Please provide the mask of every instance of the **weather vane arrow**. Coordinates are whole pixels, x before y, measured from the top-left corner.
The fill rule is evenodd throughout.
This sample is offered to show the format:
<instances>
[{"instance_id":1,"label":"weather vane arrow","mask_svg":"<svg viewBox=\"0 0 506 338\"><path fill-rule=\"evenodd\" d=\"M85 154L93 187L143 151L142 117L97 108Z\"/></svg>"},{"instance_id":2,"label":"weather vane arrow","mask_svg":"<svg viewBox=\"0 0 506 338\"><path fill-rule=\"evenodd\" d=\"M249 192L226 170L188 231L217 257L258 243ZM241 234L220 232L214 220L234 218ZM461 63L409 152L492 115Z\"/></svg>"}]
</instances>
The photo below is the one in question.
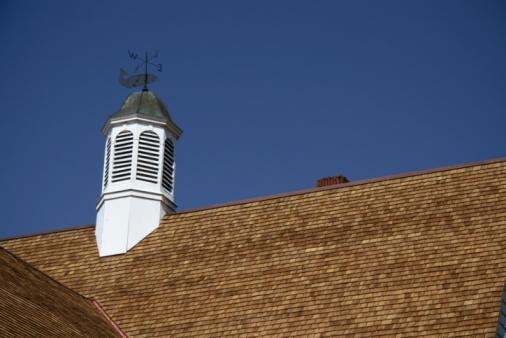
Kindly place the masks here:
<instances>
[{"instance_id":1,"label":"weather vane arrow","mask_svg":"<svg viewBox=\"0 0 506 338\"><path fill-rule=\"evenodd\" d=\"M160 73L162 70L162 64L158 63L158 64L151 62L151 60L158 57L158 51L150 58L148 58L148 53L145 54L145 59L140 58L137 54L127 51L131 59L143 61L135 67L135 71L138 71L144 64L144 74L132 75L127 78L123 77L128 74L126 71L121 68L120 70L119 83L123 86L127 88L131 88L140 86L144 85L143 91L147 91L147 84L151 83L157 80L159 78L155 75L147 73L147 65L149 64L157 67L157 69Z\"/></svg>"}]
</instances>

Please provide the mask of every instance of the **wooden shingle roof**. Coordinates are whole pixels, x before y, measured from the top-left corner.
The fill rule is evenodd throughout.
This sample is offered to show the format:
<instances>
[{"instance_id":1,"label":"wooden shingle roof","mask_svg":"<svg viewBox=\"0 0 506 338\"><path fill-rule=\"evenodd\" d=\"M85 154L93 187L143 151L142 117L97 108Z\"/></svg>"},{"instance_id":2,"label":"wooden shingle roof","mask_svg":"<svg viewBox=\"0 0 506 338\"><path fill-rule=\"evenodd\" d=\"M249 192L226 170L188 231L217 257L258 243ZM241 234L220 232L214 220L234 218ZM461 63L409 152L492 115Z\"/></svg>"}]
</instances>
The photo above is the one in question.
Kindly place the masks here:
<instances>
[{"instance_id":1,"label":"wooden shingle roof","mask_svg":"<svg viewBox=\"0 0 506 338\"><path fill-rule=\"evenodd\" d=\"M0 246L0 337L122 337L90 299L85 298L50 278Z\"/></svg>"},{"instance_id":2,"label":"wooden shingle roof","mask_svg":"<svg viewBox=\"0 0 506 338\"><path fill-rule=\"evenodd\" d=\"M360 336L409 337L432 336L495 336L506 273L506 159L490 161L335 186L167 215L158 228L125 255L99 258L95 242L93 227L89 227L0 241L2 245L53 278L85 296L95 298L128 336L298 336L303 337Z\"/></svg>"}]
</instances>

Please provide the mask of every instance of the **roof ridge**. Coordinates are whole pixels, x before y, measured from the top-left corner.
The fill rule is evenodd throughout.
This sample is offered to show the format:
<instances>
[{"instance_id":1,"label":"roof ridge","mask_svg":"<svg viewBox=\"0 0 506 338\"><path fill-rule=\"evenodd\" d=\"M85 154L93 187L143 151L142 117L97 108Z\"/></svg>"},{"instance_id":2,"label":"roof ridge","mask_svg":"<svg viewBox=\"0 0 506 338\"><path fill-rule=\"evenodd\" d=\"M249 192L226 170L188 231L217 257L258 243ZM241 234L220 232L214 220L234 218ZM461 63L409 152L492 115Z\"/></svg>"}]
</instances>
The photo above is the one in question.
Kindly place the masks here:
<instances>
[{"instance_id":1,"label":"roof ridge","mask_svg":"<svg viewBox=\"0 0 506 338\"><path fill-rule=\"evenodd\" d=\"M83 300L96 309L114 329L121 337L126 337L126 336L119 326L109 315L101 306L96 299L87 297L78 292L57 280L47 274L39 269L4 247L0 245L0 250L4 251L9 255L29 268L30 273L38 274L46 279L55 283L57 288L61 287L68 292L67 296L72 295L77 296L78 298ZM54 285L51 286L54 287Z\"/></svg>"},{"instance_id":2,"label":"roof ridge","mask_svg":"<svg viewBox=\"0 0 506 338\"><path fill-rule=\"evenodd\" d=\"M94 301L82 295L76 291L70 288L64 284L56 280L42 271L37 268L20 257L15 254L4 247L0 245L0 250L3 250L12 256L19 261L23 262L23 263L44 276L51 280L57 284L62 286L71 292L90 302L91 303Z\"/></svg>"},{"instance_id":3,"label":"roof ridge","mask_svg":"<svg viewBox=\"0 0 506 338\"><path fill-rule=\"evenodd\" d=\"M116 322L112 319L102 307L96 299L92 298L91 299L93 304L100 312L106 319L114 328L120 335L123 338L127 338L127 337Z\"/></svg>"},{"instance_id":4,"label":"roof ridge","mask_svg":"<svg viewBox=\"0 0 506 338\"><path fill-rule=\"evenodd\" d=\"M502 157L494 159L455 165L404 173L357 181L328 186L307 189L284 193L265 196L235 201L188 209L167 214L166 216L195 212L219 208L268 200L299 195L315 192L342 188L397 179L416 176L433 173L470 167L497 163L506 162L506 157ZM42 235L90 228L95 227L95 224L84 225L71 227L45 231L28 234L0 238L0 241L10 240Z\"/></svg>"},{"instance_id":5,"label":"roof ridge","mask_svg":"<svg viewBox=\"0 0 506 338\"><path fill-rule=\"evenodd\" d=\"M268 200L305 194L315 192L342 188L372 183L422 175L470 167L505 162L506 162L506 157L496 158L498 159L487 160L455 165L423 170L386 176L339 184L329 186L319 187L301 190L285 193L277 194L242 200L222 203L214 205L195 208L179 211L173 214L178 214L194 212L218 208L231 206Z\"/></svg>"},{"instance_id":6,"label":"roof ridge","mask_svg":"<svg viewBox=\"0 0 506 338\"><path fill-rule=\"evenodd\" d=\"M28 234L18 235L0 238L0 241L4 241L8 240L17 239L36 236L41 235L56 233L64 232L68 231L84 229L95 227L95 224L85 224L87 225L82 225L78 226L63 228L50 230L38 232Z\"/></svg>"}]
</instances>

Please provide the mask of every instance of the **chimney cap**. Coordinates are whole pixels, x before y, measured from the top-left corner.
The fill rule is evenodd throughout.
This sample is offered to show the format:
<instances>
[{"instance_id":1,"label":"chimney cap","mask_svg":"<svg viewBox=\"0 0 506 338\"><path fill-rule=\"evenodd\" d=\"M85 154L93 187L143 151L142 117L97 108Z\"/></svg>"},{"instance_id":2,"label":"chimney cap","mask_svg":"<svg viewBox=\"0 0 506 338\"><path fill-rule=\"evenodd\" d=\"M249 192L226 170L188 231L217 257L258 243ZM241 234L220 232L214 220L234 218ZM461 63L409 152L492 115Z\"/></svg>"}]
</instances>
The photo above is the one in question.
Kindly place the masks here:
<instances>
[{"instance_id":1,"label":"chimney cap","mask_svg":"<svg viewBox=\"0 0 506 338\"><path fill-rule=\"evenodd\" d=\"M335 175L337 176L332 176L319 179L316 183L316 187L322 187L335 185L344 183L348 183L349 181L345 176L341 175Z\"/></svg>"}]
</instances>

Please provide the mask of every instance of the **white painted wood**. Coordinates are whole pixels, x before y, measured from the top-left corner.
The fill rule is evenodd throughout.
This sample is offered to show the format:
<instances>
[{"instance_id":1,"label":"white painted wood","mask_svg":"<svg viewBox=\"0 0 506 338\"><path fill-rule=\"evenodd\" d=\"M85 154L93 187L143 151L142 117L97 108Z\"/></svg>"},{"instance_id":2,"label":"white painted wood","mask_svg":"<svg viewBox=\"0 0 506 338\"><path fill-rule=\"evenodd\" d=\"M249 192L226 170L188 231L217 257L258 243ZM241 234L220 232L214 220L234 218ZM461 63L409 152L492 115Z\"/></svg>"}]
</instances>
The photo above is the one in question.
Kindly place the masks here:
<instances>
[{"instance_id":1,"label":"white painted wood","mask_svg":"<svg viewBox=\"0 0 506 338\"><path fill-rule=\"evenodd\" d=\"M164 157L164 144L166 139L170 138L174 146L174 155L176 155L176 142L183 131L168 118L164 118L142 114L131 114L119 116L111 116L102 130L106 139L111 138L109 165L109 177L107 185L103 185L102 194L97 204L96 239L100 257L125 253L158 227L161 220L166 213L175 211L176 207L174 203L174 188L171 193L162 187L162 181ZM157 184L136 179L136 170L139 157L139 137L143 131L151 131L159 137L158 166ZM123 131L130 131L133 135L133 145L129 179L113 182L112 175L114 170L116 137Z\"/></svg>"}]
</instances>

